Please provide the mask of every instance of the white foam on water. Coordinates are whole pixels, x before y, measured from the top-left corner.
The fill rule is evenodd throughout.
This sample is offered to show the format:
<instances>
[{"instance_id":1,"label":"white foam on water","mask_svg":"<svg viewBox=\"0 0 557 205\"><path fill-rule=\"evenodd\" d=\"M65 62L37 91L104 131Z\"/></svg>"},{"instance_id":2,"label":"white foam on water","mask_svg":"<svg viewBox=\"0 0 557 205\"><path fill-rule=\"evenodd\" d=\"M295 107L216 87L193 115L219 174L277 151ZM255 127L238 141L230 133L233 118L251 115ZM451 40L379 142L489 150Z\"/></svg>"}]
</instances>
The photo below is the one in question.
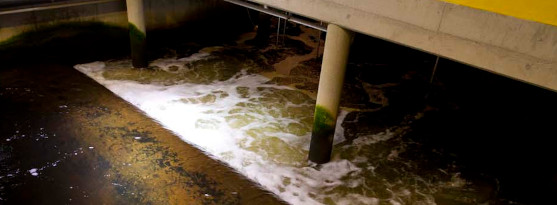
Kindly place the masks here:
<instances>
[{"instance_id":1,"label":"white foam on water","mask_svg":"<svg viewBox=\"0 0 557 205\"><path fill-rule=\"evenodd\" d=\"M37 174L38 169L37 168L33 168L27 171L33 176L38 176L38 172Z\"/></svg>"},{"instance_id":2,"label":"white foam on water","mask_svg":"<svg viewBox=\"0 0 557 205\"><path fill-rule=\"evenodd\" d=\"M346 140L344 136L344 128L342 125L342 123L346 117L350 112L345 110L343 110L341 109L337 117L337 121L335 129L335 135L333 143L335 145L342 142Z\"/></svg>"},{"instance_id":3,"label":"white foam on water","mask_svg":"<svg viewBox=\"0 0 557 205\"><path fill-rule=\"evenodd\" d=\"M97 81L125 100L136 106L168 129L174 132L183 140L209 153L211 157L222 161L274 193L287 202L294 204L323 204L327 198L338 204L379 204L379 199L373 197L352 193L344 194L334 193L334 189L341 186L351 188L361 186L365 182L365 178L359 177L364 169L375 168L371 165L363 168L358 167L354 163L365 162L365 157L356 157L356 160L336 159L317 168L311 166L305 160L311 135L310 129L301 136L281 131L272 132L263 130L256 137L245 134L250 130L275 126L283 127L293 123L298 123L299 119L272 115L279 108L267 107L256 112L245 107L241 108L241 112L231 113L241 103L258 103L253 100L265 96L265 88L292 90L292 88L264 83L270 80L260 75L241 73L227 81L216 81L207 85L184 83L175 85L143 84L129 80L113 80L105 79L102 74L107 68L107 64L100 62L91 63L76 65L75 68ZM182 69L190 69L183 62L204 59L209 55L201 53L183 59L158 59L151 64L170 72ZM275 137L281 149L291 149L295 156L304 156L303 160L288 162L289 156L273 155L272 150L253 149L254 144ZM393 138L393 133L388 132L354 140L355 147L386 140ZM334 143L337 144L345 140L342 122L349 112L341 109L336 127ZM297 104L287 102L276 106L307 109L303 106L309 106L313 109L313 101ZM198 99L212 94L215 99L204 103L191 103L188 99ZM238 91L239 86L249 89L249 97L242 96ZM219 92L229 94L224 97L219 97ZM244 122L242 117L255 120ZM234 115L241 118L229 118ZM125 65L130 63L119 63L119 65Z\"/></svg>"},{"instance_id":4,"label":"white foam on water","mask_svg":"<svg viewBox=\"0 0 557 205\"><path fill-rule=\"evenodd\" d=\"M184 62L189 62L198 60L203 59L209 56L210 54L206 52L200 52L192 55L188 57L178 59L168 58L157 59L150 64L153 66L157 66L158 68L167 72L178 72L184 70L189 69L188 67L184 65Z\"/></svg>"},{"instance_id":5,"label":"white foam on water","mask_svg":"<svg viewBox=\"0 0 557 205\"><path fill-rule=\"evenodd\" d=\"M361 146L365 145L374 144L379 142L388 140L394 137L394 133L387 129L386 132L378 133L380 134L367 135L361 136L355 139L354 138L353 145L357 146Z\"/></svg>"}]
</instances>

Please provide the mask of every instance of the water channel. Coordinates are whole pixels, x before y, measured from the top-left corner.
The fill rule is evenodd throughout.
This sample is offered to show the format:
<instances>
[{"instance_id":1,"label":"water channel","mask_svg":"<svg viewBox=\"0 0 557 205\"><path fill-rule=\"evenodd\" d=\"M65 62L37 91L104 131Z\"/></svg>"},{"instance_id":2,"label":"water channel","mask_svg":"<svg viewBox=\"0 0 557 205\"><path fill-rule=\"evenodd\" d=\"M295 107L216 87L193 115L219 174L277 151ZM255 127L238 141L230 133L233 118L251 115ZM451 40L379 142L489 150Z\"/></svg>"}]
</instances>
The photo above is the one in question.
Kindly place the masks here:
<instances>
[{"instance_id":1,"label":"water channel","mask_svg":"<svg viewBox=\"0 0 557 205\"><path fill-rule=\"evenodd\" d=\"M4 203L91 204L269 204L286 202L293 204L548 204L557 190L557 171L552 164L556 151L550 143L554 129L557 97L555 93L443 59L431 84L430 79L435 56L364 36L357 36L353 47L344 87L332 161L322 165L308 163L307 158L320 65L318 53L319 32L301 26L290 25L287 36L269 36L265 44L255 42L253 32L210 43L189 42L186 38L179 43L158 49L148 69L133 69L129 59L97 47L96 52L107 52L101 57L58 62L52 59L10 64L0 70L1 135L0 158L0 198Z\"/></svg>"}]
</instances>

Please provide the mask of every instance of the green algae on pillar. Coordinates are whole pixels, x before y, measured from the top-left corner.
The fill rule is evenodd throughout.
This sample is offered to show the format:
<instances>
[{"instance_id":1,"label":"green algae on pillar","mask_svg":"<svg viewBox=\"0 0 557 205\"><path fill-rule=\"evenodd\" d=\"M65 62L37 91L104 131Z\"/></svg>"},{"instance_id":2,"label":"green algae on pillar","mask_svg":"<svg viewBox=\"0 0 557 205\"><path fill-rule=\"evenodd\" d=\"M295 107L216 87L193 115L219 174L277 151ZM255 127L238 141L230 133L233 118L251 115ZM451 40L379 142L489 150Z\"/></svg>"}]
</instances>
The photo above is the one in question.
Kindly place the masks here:
<instances>
[{"instance_id":1,"label":"green algae on pillar","mask_svg":"<svg viewBox=\"0 0 557 205\"><path fill-rule=\"evenodd\" d=\"M332 146L338 110L348 57L349 50L353 35L353 32L345 29L333 24L328 25L326 38L319 84L314 118L314 122L310 146L309 156L309 160L319 164L328 162L331 156Z\"/></svg>"},{"instance_id":2,"label":"green algae on pillar","mask_svg":"<svg viewBox=\"0 0 557 205\"><path fill-rule=\"evenodd\" d=\"M143 0L126 0L128 20L129 24L130 42L131 49L132 65L136 68L144 68L148 66L147 60L146 43L146 30L145 25L143 4Z\"/></svg>"},{"instance_id":3,"label":"green algae on pillar","mask_svg":"<svg viewBox=\"0 0 557 205\"><path fill-rule=\"evenodd\" d=\"M315 109L313 128L311 141L310 146L309 159L314 162L319 163L324 163L329 161L331 153L334 134L335 127L336 123L336 118L327 109L319 105L317 105Z\"/></svg>"},{"instance_id":4,"label":"green algae on pillar","mask_svg":"<svg viewBox=\"0 0 557 205\"><path fill-rule=\"evenodd\" d=\"M132 61L132 65L137 68L144 68L148 66L147 60L146 49L146 37L145 33L141 32L134 24L130 23L129 24L130 39L131 53Z\"/></svg>"}]
</instances>

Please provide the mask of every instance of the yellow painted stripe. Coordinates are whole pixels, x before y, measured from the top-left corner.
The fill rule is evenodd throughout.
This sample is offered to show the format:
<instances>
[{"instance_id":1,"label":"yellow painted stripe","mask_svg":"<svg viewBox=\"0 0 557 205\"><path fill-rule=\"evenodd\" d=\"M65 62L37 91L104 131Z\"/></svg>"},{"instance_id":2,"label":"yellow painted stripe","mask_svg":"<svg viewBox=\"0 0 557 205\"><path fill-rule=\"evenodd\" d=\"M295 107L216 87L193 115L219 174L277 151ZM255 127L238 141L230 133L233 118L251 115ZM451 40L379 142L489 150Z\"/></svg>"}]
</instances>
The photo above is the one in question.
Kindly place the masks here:
<instances>
[{"instance_id":1,"label":"yellow painted stripe","mask_svg":"<svg viewBox=\"0 0 557 205\"><path fill-rule=\"evenodd\" d=\"M534 21L557 26L557 0L441 0L448 2L461 5L492 12L515 17L518 18Z\"/></svg>"}]
</instances>

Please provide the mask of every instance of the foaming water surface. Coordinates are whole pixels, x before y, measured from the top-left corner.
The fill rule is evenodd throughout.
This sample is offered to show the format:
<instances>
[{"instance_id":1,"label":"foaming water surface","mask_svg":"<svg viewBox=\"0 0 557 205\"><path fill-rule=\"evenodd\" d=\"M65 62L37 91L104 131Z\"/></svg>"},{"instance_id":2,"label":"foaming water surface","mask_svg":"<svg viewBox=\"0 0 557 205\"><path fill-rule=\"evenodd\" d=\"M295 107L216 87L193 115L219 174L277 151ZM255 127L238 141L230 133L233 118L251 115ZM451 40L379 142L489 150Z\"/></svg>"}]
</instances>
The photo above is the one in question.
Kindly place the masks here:
<instances>
[{"instance_id":1,"label":"foaming water surface","mask_svg":"<svg viewBox=\"0 0 557 205\"><path fill-rule=\"evenodd\" d=\"M132 69L129 60L98 62L76 65L76 69L84 73L143 111L168 129L176 133L185 141L199 147L215 158L222 161L292 204L398 204L407 203L436 204L432 194L439 189L448 188L462 189L465 184L457 172L440 169L427 178L420 176L416 163L398 160L397 147L380 149L389 151L387 156L373 154L382 142L403 135L408 126L403 124L385 128L380 132L360 137L350 142L345 140L343 122L352 109L343 109L338 119L335 137L335 155L330 163L318 166L309 164L307 160L315 100L300 90L271 81L267 76L278 76L262 69L251 56L225 55L240 52L236 47L211 47L185 58L164 58L153 61L149 69ZM415 119L420 116L408 116Z\"/></svg>"},{"instance_id":2,"label":"foaming water surface","mask_svg":"<svg viewBox=\"0 0 557 205\"><path fill-rule=\"evenodd\" d=\"M556 154L550 141L555 122L557 95L474 69L442 60L433 84L428 84L435 57L367 37L356 36L348 67L334 143L332 162L321 165L308 164L307 157L321 59L311 59L316 53L318 33L305 28L288 25L290 35L279 42L252 43L253 33L244 34L245 40L208 46L192 43L177 45L150 62L149 69L133 69L128 58L80 64L31 62L23 65L19 62L0 70L0 204L71 203L88 204L283 204L275 195L292 204L550 204L557 190L557 171L552 166Z\"/></svg>"},{"instance_id":3,"label":"foaming water surface","mask_svg":"<svg viewBox=\"0 0 557 205\"><path fill-rule=\"evenodd\" d=\"M302 93L285 86L265 84L269 79L257 74L247 74L246 67L228 79L221 81L217 81L220 62L210 62L215 66L206 66L216 73L189 73L181 67L176 75L187 73L185 79L172 79L174 85L166 85L169 81L165 78L156 78L145 84L130 80L109 80L103 76L112 76L111 72L129 68L129 64L120 62L108 63L96 62L89 64L76 65L77 69L85 73L145 112L167 128L175 132L186 141L200 147L216 158L222 160L242 173L293 203L317 203L309 195L311 191L316 196L321 195L317 190L325 185L325 181L331 184L340 184L340 178L353 171L355 167L345 162L337 165L337 169L316 171L307 166L306 158L312 121L314 100ZM184 64L193 61L210 61L210 54L198 54L201 58L190 58L174 60L168 59L159 59L153 64L164 66L159 70L128 70L129 76L135 76L134 72L143 72L143 76L150 72L166 72L163 67L180 62ZM213 78L214 82L202 80L208 84L187 83L190 76L202 79ZM317 179L310 176L322 176Z\"/></svg>"}]
</instances>

